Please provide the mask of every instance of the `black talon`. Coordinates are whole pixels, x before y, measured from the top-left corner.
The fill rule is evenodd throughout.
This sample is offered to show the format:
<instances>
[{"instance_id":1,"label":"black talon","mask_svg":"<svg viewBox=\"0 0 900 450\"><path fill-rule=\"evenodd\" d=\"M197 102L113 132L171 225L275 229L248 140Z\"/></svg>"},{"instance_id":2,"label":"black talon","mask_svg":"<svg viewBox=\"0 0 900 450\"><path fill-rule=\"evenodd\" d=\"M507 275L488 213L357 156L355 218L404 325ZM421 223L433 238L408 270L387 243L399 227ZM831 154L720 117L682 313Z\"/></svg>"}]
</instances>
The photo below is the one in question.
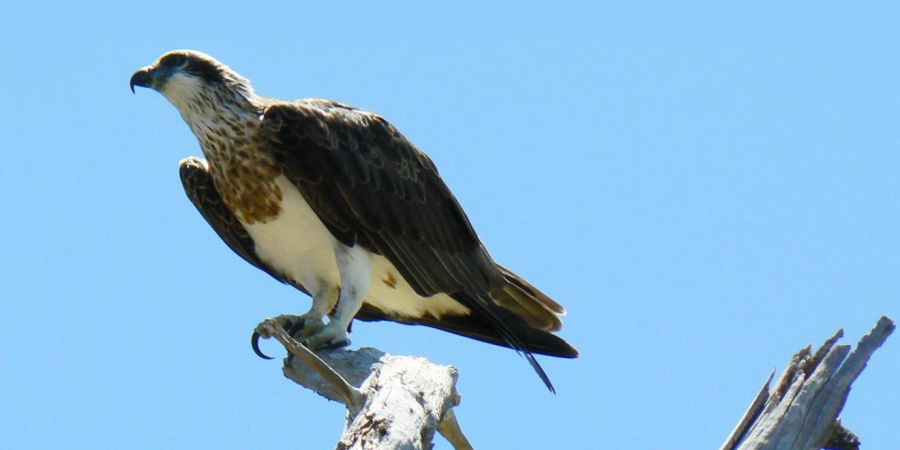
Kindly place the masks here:
<instances>
[{"instance_id":1,"label":"black talon","mask_svg":"<svg viewBox=\"0 0 900 450\"><path fill-rule=\"evenodd\" d=\"M275 358L269 357L260 350L259 345L260 334L256 331L254 331L251 338L251 344L254 351L256 355L263 359L270 360Z\"/></svg>"}]
</instances>

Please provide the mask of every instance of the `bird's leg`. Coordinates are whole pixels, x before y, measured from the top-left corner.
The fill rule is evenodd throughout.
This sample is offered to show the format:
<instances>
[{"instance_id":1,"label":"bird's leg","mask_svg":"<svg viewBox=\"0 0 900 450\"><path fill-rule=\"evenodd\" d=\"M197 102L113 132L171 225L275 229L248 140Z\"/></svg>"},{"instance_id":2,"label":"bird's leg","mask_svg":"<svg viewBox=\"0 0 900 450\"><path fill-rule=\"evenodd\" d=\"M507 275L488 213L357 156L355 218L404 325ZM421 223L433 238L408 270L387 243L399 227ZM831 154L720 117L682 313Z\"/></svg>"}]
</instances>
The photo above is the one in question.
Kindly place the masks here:
<instances>
[{"instance_id":1,"label":"bird's leg","mask_svg":"<svg viewBox=\"0 0 900 450\"><path fill-rule=\"evenodd\" d=\"M323 330L325 326L323 319L327 312L333 310L337 302L339 289L336 285L329 286L319 286L314 295L311 310L299 316L295 315L282 315L272 318L293 338L301 341ZM273 359L260 351L258 341L261 336L257 329L253 334L251 341L254 352L263 359Z\"/></svg>"},{"instance_id":2,"label":"bird's leg","mask_svg":"<svg viewBox=\"0 0 900 450\"><path fill-rule=\"evenodd\" d=\"M318 289L313 297L312 305L310 310L302 315L293 317L292 323L286 329L291 336L297 338L301 341L321 331L325 328L324 317L328 312L334 309L338 299L339 290L337 286L331 285L329 286L323 286Z\"/></svg>"},{"instance_id":3,"label":"bird's leg","mask_svg":"<svg viewBox=\"0 0 900 450\"><path fill-rule=\"evenodd\" d=\"M364 298L368 295L371 282L371 264L370 255L358 246L348 247L340 243L335 243L335 254L341 282L339 298L330 322L319 331L303 340L304 345L314 350L342 347L350 344L348 333L348 327L361 306Z\"/></svg>"}]
</instances>

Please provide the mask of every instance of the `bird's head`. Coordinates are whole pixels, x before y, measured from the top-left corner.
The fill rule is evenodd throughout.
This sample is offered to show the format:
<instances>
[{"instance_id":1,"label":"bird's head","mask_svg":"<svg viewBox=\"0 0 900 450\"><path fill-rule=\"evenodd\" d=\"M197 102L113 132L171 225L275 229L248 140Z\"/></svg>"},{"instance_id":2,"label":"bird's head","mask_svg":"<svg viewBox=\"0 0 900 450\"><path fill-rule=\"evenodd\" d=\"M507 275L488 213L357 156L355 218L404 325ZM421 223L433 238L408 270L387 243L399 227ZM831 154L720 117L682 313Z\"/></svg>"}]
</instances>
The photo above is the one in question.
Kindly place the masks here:
<instances>
[{"instance_id":1,"label":"bird's head","mask_svg":"<svg viewBox=\"0 0 900 450\"><path fill-rule=\"evenodd\" d=\"M255 94L249 81L224 64L201 52L190 50L175 50L162 55L156 62L135 72L130 79L130 86L133 92L136 86L150 88L159 92L171 102L184 114L209 107L211 103L219 104L243 101L253 101Z\"/></svg>"}]
</instances>

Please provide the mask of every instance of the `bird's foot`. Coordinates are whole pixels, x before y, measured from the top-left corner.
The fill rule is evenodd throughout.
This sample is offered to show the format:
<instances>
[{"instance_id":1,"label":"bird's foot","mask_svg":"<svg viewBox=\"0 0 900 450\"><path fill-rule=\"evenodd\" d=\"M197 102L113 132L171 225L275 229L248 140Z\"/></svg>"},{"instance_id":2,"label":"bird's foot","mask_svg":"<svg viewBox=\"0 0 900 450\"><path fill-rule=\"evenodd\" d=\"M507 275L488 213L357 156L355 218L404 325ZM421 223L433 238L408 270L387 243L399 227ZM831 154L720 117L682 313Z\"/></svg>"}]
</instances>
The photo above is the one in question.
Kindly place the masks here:
<instances>
[{"instance_id":1,"label":"bird's foot","mask_svg":"<svg viewBox=\"0 0 900 450\"><path fill-rule=\"evenodd\" d=\"M278 316L275 320L285 320L285 328L289 335L301 342L313 335L323 330L326 326L321 316L313 312L308 312L299 316L286 315Z\"/></svg>"},{"instance_id":2,"label":"bird's foot","mask_svg":"<svg viewBox=\"0 0 900 450\"><path fill-rule=\"evenodd\" d=\"M300 341L309 348L316 349L306 344L306 340L324 330L326 326L320 316L312 311L299 316L293 315L280 315L271 319L279 323L291 337ZM257 330L253 334L251 342L254 352L260 357L264 359L273 359L265 354L259 349L258 341L261 336Z\"/></svg>"},{"instance_id":3,"label":"bird's foot","mask_svg":"<svg viewBox=\"0 0 900 450\"><path fill-rule=\"evenodd\" d=\"M309 336L301 341L306 347L316 351L328 349L333 349L348 346L351 342L348 335L346 327L335 321L331 321L319 331Z\"/></svg>"}]
</instances>

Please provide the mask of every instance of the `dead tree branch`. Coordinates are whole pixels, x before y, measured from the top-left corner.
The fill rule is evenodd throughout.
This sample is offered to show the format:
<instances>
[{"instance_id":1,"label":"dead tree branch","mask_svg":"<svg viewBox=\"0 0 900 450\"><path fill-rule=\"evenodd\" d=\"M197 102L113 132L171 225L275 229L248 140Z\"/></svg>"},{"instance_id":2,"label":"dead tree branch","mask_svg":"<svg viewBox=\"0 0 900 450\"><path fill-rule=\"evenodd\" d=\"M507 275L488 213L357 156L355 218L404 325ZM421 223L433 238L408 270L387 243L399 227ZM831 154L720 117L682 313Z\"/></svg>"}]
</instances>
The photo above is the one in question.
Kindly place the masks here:
<instances>
[{"instance_id":1,"label":"dead tree branch","mask_svg":"<svg viewBox=\"0 0 900 450\"><path fill-rule=\"evenodd\" d=\"M843 335L842 329L829 339L813 354L811 346L804 348L794 356L773 390L770 386L774 372L769 377L763 387L723 446L721 450L777 450L858 449L859 441L851 432L842 426L838 417L849 395L850 387L865 367L872 354L882 345L895 328L893 321L886 317L882 317L871 332L862 338L852 353L849 345L835 345Z\"/></svg>"},{"instance_id":2,"label":"dead tree branch","mask_svg":"<svg viewBox=\"0 0 900 450\"><path fill-rule=\"evenodd\" d=\"M463 450L472 448L463 434L452 410L459 402L456 386L457 373L454 367L436 365L422 358L389 355L370 347L354 351L342 349L313 353L289 336L276 320L270 319L260 324L256 331L263 337L276 337L291 353L284 361L283 371L285 376L327 398L343 403L349 410L337 449L431 449L435 430L445 436L455 449ZM896 326L890 318L882 317L871 332L862 338L853 351L849 345L836 343L844 335L841 329L814 352L809 345L794 356L772 389L773 372L724 444L721 450L858 450L859 441L854 434L842 426L838 417L847 399L851 385L863 370L873 353L884 343Z\"/></svg>"},{"instance_id":3,"label":"dead tree branch","mask_svg":"<svg viewBox=\"0 0 900 450\"><path fill-rule=\"evenodd\" d=\"M393 356L372 348L355 350L339 349L314 353L294 340L276 320L268 319L259 325L256 330L263 338L274 337L284 345L290 354L284 361L283 374L295 382L324 396L347 406L348 412L343 433L337 445L337 449L400 449L409 450L430 449L435 431L439 432L458 450L472 449L460 428L452 409L460 400L456 390L457 371L454 367L434 364L423 358L402 356Z\"/></svg>"}]
</instances>

